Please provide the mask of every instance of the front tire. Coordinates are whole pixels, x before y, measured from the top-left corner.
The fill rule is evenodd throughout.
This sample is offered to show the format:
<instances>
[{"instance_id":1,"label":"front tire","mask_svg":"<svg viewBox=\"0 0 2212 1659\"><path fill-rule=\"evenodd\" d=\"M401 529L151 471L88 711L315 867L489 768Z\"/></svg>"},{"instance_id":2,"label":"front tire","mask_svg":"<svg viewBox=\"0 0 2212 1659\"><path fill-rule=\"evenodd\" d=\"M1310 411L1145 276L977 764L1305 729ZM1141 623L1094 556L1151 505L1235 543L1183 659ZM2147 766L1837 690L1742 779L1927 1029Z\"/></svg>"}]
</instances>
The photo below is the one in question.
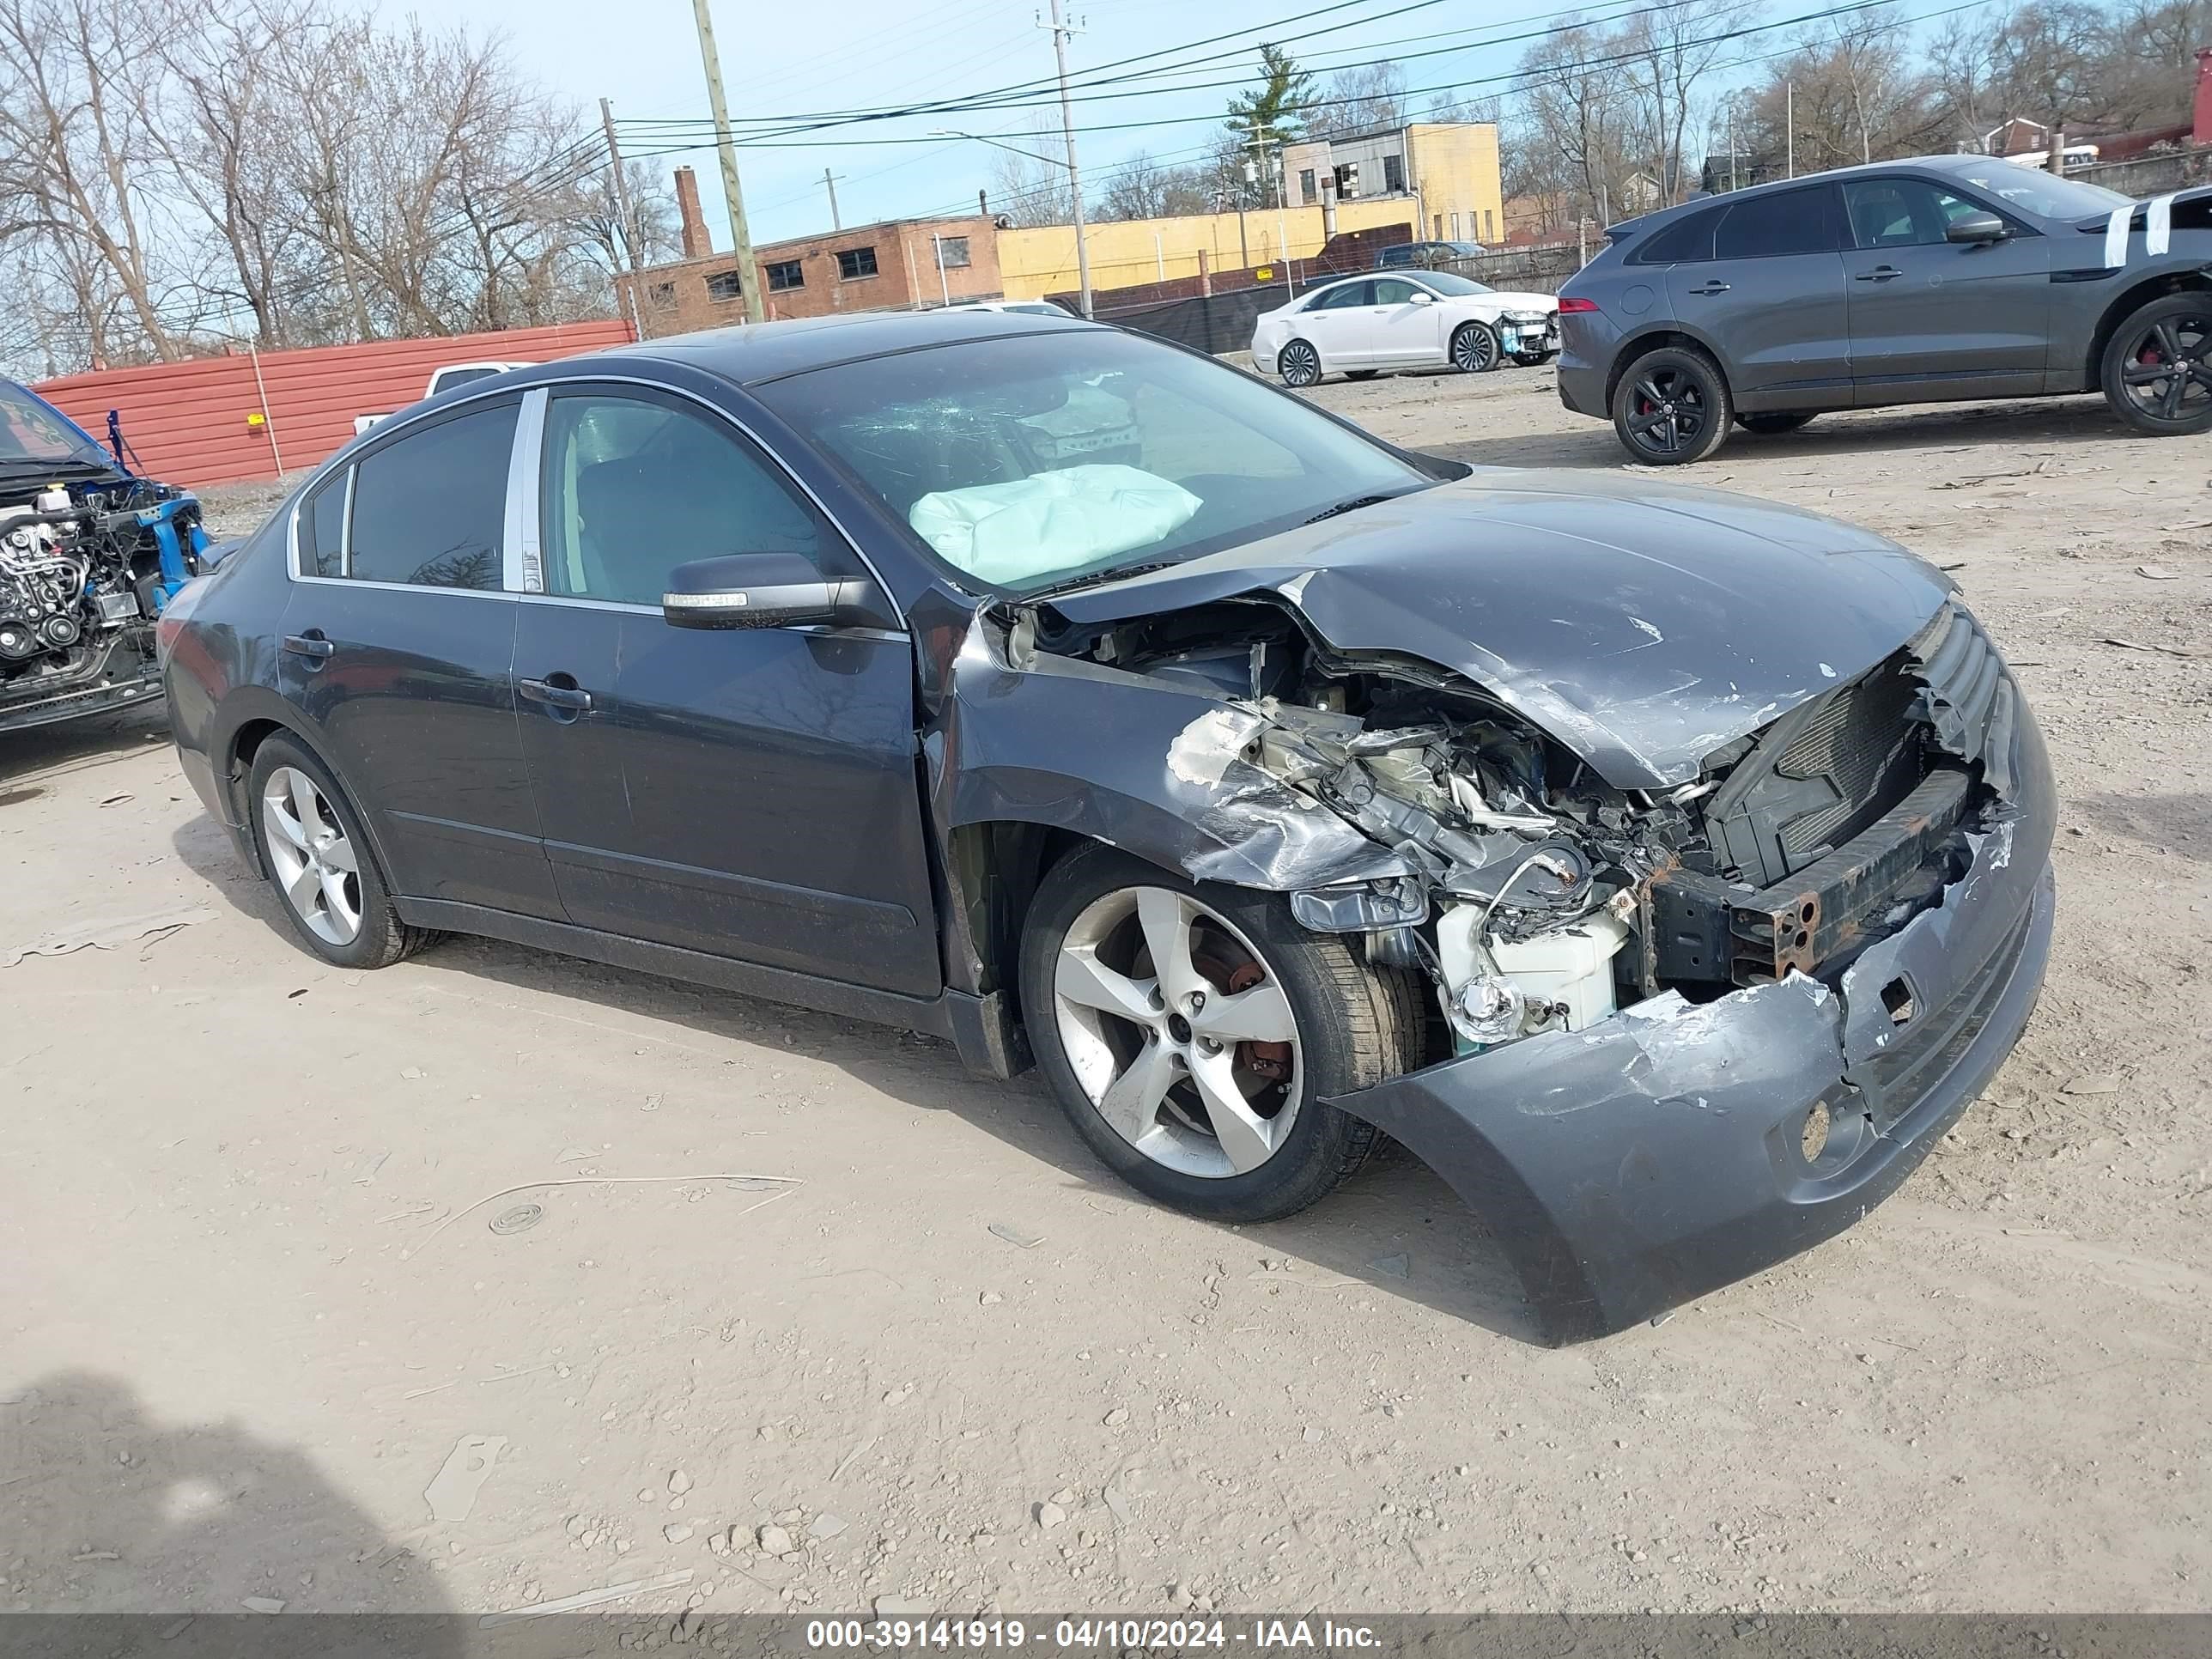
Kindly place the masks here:
<instances>
[{"instance_id":1,"label":"front tire","mask_svg":"<svg viewBox=\"0 0 2212 1659\"><path fill-rule=\"evenodd\" d=\"M1755 435L1778 435L1801 429L1816 417L1816 411L1780 411L1753 414L1739 413L1733 416L1735 425Z\"/></svg>"},{"instance_id":2,"label":"front tire","mask_svg":"<svg viewBox=\"0 0 2212 1659\"><path fill-rule=\"evenodd\" d=\"M1733 415L1732 402L1724 375L1711 357L1693 347L1665 346L1647 352L1632 362L1620 377L1613 392L1613 412L1617 435L1635 461L1649 465L1684 465L1708 459L1719 450L1728 437Z\"/></svg>"},{"instance_id":3,"label":"front tire","mask_svg":"<svg viewBox=\"0 0 2212 1659\"><path fill-rule=\"evenodd\" d=\"M291 930L308 950L333 966L372 969L392 964L420 947L432 936L401 921L355 809L325 765L295 741L272 736L258 745L250 772L246 802L250 824L261 863Z\"/></svg>"},{"instance_id":4,"label":"front tire","mask_svg":"<svg viewBox=\"0 0 2212 1659\"><path fill-rule=\"evenodd\" d=\"M1240 1224L1280 1218L1318 1201L1356 1170L1376 1139L1373 1127L1322 1103L1419 1064L1422 1036L1412 998L1339 938L1310 934L1293 921L1281 896L1184 878L1111 848L1091 846L1058 864L1039 885L1024 931L1019 986L1027 1030L1041 1068L1080 1136L1127 1184L1156 1200L1212 1220Z\"/></svg>"},{"instance_id":5,"label":"front tire","mask_svg":"<svg viewBox=\"0 0 2212 1659\"><path fill-rule=\"evenodd\" d=\"M1497 331L1483 322L1474 321L1463 325L1452 337L1449 350L1452 367L1459 372L1471 374L1488 373L1499 366L1503 349Z\"/></svg>"},{"instance_id":6,"label":"front tire","mask_svg":"<svg viewBox=\"0 0 2212 1659\"><path fill-rule=\"evenodd\" d=\"M2139 432L2155 436L2190 435L2212 428L2212 293L2192 290L2166 295L2143 306L2123 321L2107 345L2100 364L2100 381L2108 404L2124 423Z\"/></svg>"},{"instance_id":7,"label":"front tire","mask_svg":"<svg viewBox=\"0 0 2212 1659\"><path fill-rule=\"evenodd\" d=\"M1322 377L1322 363L1317 350L1309 343L1302 339L1294 339L1285 345L1278 355L1278 373L1285 386L1297 389L1309 388L1317 384Z\"/></svg>"}]
</instances>

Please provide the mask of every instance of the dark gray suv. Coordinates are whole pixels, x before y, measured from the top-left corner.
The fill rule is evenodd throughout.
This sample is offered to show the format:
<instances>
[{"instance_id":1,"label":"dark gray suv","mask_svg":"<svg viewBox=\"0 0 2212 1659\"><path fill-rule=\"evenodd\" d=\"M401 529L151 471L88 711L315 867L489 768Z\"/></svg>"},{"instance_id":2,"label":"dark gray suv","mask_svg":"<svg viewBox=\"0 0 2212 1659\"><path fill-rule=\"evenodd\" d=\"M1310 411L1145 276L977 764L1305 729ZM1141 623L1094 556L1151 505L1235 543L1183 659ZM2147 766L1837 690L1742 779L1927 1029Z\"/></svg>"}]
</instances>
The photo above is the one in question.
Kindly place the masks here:
<instances>
[{"instance_id":1,"label":"dark gray suv","mask_svg":"<svg viewBox=\"0 0 2212 1659\"><path fill-rule=\"evenodd\" d=\"M1794 430L1822 411L1916 403L2102 391L2123 421L2148 434L2181 435L2212 428L2212 188L2185 192L2164 203L2154 228L2146 205L2096 186L1990 157L1944 155L1850 168L1687 204L1609 230L1607 246L1561 289L1559 392L1568 410L1611 421L1631 454L1647 465L1694 462L1717 452L1734 423L1758 434ZM2124 247L2106 234L2118 210L2132 208Z\"/></svg>"}]
</instances>

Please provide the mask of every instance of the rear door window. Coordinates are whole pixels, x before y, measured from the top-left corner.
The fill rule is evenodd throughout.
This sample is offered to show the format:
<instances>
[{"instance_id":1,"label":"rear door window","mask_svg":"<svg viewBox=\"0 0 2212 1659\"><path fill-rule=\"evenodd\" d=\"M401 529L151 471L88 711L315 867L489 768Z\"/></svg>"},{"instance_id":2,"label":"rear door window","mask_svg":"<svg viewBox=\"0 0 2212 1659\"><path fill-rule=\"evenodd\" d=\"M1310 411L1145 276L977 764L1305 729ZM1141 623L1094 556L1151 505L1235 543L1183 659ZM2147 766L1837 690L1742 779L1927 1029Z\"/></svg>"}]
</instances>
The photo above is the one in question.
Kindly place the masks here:
<instances>
[{"instance_id":1,"label":"rear door window","mask_svg":"<svg viewBox=\"0 0 2212 1659\"><path fill-rule=\"evenodd\" d=\"M1819 185L1751 198L1729 205L1717 230L1714 257L1722 259L1776 257L1837 252L1843 244L1832 185Z\"/></svg>"},{"instance_id":2,"label":"rear door window","mask_svg":"<svg viewBox=\"0 0 2212 1659\"><path fill-rule=\"evenodd\" d=\"M501 402L416 428L368 454L357 465L347 574L355 579L398 584L497 591L503 586L503 536L507 474L520 402Z\"/></svg>"},{"instance_id":3,"label":"rear door window","mask_svg":"<svg viewBox=\"0 0 2212 1659\"><path fill-rule=\"evenodd\" d=\"M1372 304L1373 283L1370 282L1355 282L1326 291L1312 302L1310 308L1316 311L1356 307Z\"/></svg>"}]
</instances>

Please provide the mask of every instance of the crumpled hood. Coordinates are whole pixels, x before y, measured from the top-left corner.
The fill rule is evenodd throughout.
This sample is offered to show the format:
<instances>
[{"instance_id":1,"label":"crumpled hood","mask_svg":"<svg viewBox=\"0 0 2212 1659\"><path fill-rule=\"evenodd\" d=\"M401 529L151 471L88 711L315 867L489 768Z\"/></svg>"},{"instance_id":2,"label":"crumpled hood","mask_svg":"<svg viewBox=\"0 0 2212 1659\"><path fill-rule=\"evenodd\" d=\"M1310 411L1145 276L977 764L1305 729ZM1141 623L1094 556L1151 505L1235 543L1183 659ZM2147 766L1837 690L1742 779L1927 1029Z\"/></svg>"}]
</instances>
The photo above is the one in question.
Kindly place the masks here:
<instances>
[{"instance_id":1,"label":"crumpled hood","mask_svg":"<svg viewBox=\"0 0 2212 1659\"><path fill-rule=\"evenodd\" d=\"M1335 651L1413 656L1464 675L1552 733L1616 787L1651 788L1692 781L1711 751L1879 663L1915 635L1954 590L1947 577L1897 544L1863 529L1766 501L1663 483L1638 474L1606 476L1481 469L1470 477L1160 571L1050 600L1052 608L1079 623L1126 619L1261 592L1279 594Z\"/></svg>"}]
</instances>

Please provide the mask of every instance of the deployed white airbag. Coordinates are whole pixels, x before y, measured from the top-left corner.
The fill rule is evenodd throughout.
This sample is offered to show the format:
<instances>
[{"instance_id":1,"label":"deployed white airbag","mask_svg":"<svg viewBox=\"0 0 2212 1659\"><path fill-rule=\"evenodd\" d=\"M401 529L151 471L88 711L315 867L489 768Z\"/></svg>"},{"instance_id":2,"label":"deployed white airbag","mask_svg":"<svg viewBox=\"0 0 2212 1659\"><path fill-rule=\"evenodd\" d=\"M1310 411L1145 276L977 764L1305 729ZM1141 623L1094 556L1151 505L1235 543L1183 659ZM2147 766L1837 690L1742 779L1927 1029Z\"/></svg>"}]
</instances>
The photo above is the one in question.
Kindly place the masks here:
<instances>
[{"instance_id":1,"label":"deployed white airbag","mask_svg":"<svg viewBox=\"0 0 2212 1659\"><path fill-rule=\"evenodd\" d=\"M1124 464L1089 464L1035 474L1024 480L933 492L915 501L908 514L910 525L939 554L961 570L989 581L1013 584L1066 570L1079 569L1160 539L1189 520L1202 504L1200 498L1165 478Z\"/></svg>"}]
</instances>

